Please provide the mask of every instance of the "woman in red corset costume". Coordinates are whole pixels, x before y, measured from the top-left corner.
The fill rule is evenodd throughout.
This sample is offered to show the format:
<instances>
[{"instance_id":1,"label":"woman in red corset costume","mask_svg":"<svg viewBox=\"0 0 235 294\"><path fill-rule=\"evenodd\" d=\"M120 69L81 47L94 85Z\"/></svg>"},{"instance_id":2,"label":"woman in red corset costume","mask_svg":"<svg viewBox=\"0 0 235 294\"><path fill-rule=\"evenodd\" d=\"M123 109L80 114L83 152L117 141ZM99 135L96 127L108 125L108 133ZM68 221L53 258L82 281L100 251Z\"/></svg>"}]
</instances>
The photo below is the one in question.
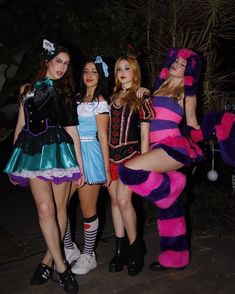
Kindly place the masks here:
<instances>
[{"instance_id":1,"label":"woman in red corset costume","mask_svg":"<svg viewBox=\"0 0 235 294\"><path fill-rule=\"evenodd\" d=\"M140 153L146 153L149 149L149 125L150 119L154 117L154 113L150 99L137 99L136 92L138 88L141 93L140 83L141 79L140 68L136 59L129 56L123 56L118 59L115 64L115 83L114 94L111 98L110 113L109 145L110 155L110 166L112 182L109 188L109 192L111 200L112 215L116 238L116 252L109 264L109 272L120 272L123 268L123 264L127 263L129 275L137 275L143 267L144 263L144 256L146 249L143 240L137 236L136 227L136 214L132 204L132 191L126 186L119 181L118 168L119 164L124 162ZM129 240L130 247L126 249L125 242L125 229Z\"/></svg>"},{"instance_id":2,"label":"woman in red corset costume","mask_svg":"<svg viewBox=\"0 0 235 294\"><path fill-rule=\"evenodd\" d=\"M152 100L156 115L150 125L150 151L126 162L119 169L120 178L123 183L128 186L131 190L153 202L158 207L157 224L160 241L160 254L157 261L150 264L150 269L155 271L170 268L183 268L189 264L189 253L186 235L186 228L183 207L177 200L185 186L186 178L181 172L177 171L184 166L189 166L193 163L202 159L202 153L199 147L187 137L181 135L179 125L185 113L187 125L197 129L199 128L196 116L196 85L200 70L200 60L198 55L190 49L183 49L171 49L168 54L166 65L162 70L156 84L157 90L154 92Z\"/></svg>"}]
</instances>

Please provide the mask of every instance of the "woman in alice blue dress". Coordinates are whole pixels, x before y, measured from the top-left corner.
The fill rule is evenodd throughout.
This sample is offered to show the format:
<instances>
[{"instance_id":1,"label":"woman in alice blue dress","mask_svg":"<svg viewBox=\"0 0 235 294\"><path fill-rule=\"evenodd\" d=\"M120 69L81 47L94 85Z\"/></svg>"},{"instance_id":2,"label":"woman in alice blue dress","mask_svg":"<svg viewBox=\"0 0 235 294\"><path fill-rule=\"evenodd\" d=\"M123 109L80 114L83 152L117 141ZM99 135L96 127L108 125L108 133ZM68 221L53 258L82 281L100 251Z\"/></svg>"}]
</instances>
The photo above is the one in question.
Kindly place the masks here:
<instances>
[{"instance_id":1,"label":"woman in alice blue dress","mask_svg":"<svg viewBox=\"0 0 235 294\"><path fill-rule=\"evenodd\" d=\"M28 84L22 86L20 90L20 102L18 119L14 136L14 147L13 152L4 170L9 176L12 183L30 187L37 207L40 226L48 249L46 253L31 279L31 285L39 285L48 281L55 270L57 274L60 285L67 293L78 293L77 283L71 272L66 266L61 252L60 243L65 231L67 219L67 204L69 197L69 192L72 180L76 185L82 185L84 180L82 176L83 170L80 148L79 137L76 127L78 123L76 115L73 111L73 103L70 97L74 84L71 71L70 54L67 49L43 39L43 51L39 69L34 79Z\"/></svg>"},{"instance_id":2,"label":"woman in alice blue dress","mask_svg":"<svg viewBox=\"0 0 235 294\"><path fill-rule=\"evenodd\" d=\"M85 185L77 190L84 219L84 247L82 255L71 238L70 226L68 225L64 239L65 253L67 261L72 264L72 272L80 275L85 274L96 267L97 263L94 250L98 227L97 206L97 201L101 185L109 186L111 179L109 168L109 150L107 137L109 120L109 107L107 102L104 97L105 83L108 76L107 66L99 56L94 59L90 59L85 62L82 70L81 83L81 90L78 96L77 107L77 112L79 121L78 130L79 130L84 168ZM73 184L71 194L78 188Z\"/></svg>"}]
</instances>

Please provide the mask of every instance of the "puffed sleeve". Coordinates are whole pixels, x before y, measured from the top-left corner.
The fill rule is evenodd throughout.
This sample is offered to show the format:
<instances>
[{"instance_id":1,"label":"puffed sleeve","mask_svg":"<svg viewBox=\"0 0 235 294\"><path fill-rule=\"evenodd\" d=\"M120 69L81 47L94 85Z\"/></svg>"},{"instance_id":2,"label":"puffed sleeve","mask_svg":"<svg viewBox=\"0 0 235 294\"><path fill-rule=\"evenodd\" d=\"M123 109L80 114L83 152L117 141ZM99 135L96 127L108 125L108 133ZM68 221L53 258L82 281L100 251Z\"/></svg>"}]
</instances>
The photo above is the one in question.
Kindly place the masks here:
<instances>
[{"instance_id":1,"label":"puffed sleeve","mask_svg":"<svg viewBox=\"0 0 235 294\"><path fill-rule=\"evenodd\" d=\"M150 122L155 116L155 112L151 98L147 98L143 100L139 108L139 113L141 123L142 122Z\"/></svg>"},{"instance_id":2,"label":"puffed sleeve","mask_svg":"<svg viewBox=\"0 0 235 294\"><path fill-rule=\"evenodd\" d=\"M96 106L95 104L94 111L95 115L100 114L109 114L110 112L110 108L107 102L108 101L99 101L101 102L96 102Z\"/></svg>"}]
</instances>

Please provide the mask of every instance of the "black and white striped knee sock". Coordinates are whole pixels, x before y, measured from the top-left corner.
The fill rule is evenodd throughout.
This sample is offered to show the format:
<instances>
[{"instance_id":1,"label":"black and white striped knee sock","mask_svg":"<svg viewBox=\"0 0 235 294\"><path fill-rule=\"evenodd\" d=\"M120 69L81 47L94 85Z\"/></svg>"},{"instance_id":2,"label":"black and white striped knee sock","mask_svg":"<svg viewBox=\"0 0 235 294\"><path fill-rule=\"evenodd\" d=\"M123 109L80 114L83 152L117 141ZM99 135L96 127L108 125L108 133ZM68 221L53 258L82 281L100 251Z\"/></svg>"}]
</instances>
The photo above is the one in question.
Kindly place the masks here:
<instances>
[{"instance_id":1,"label":"black and white striped knee sock","mask_svg":"<svg viewBox=\"0 0 235 294\"><path fill-rule=\"evenodd\" d=\"M74 249L74 246L71 234L70 222L69 218L68 220L65 234L63 241L64 245L67 249Z\"/></svg>"},{"instance_id":2,"label":"black and white striped knee sock","mask_svg":"<svg viewBox=\"0 0 235 294\"><path fill-rule=\"evenodd\" d=\"M92 256L94 249L97 233L98 229L98 225L99 223L97 215L93 215L95 216L88 218L84 218L84 249L83 253L86 254L90 255Z\"/></svg>"}]
</instances>

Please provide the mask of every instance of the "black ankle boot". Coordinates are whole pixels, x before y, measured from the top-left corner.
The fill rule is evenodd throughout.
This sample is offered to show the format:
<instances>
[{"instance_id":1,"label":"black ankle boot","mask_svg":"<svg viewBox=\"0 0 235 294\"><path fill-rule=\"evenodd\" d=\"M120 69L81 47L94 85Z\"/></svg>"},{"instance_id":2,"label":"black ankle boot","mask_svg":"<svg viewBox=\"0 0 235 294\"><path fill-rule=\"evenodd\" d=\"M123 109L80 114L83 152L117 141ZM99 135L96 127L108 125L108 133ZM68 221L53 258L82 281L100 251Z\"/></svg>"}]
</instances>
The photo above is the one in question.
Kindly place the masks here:
<instances>
[{"instance_id":1,"label":"black ankle boot","mask_svg":"<svg viewBox=\"0 0 235 294\"><path fill-rule=\"evenodd\" d=\"M116 249L115 254L109 263L109 272L119 272L123 270L123 266L127 264L125 253L127 251L126 247L126 238L124 237L120 238L116 237Z\"/></svg>"},{"instance_id":2,"label":"black ankle boot","mask_svg":"<svg viewBox=\"0 0 235 294\"><path fill-rule=\"evenodd\" d=\"M131 276L135 276L140 273L144 266L144 256L146 253L146 246L144 240L143 240L136 238L136 240L130 245L129 250L128 270L128 274Z\"/></svg>"}]
</instances>

